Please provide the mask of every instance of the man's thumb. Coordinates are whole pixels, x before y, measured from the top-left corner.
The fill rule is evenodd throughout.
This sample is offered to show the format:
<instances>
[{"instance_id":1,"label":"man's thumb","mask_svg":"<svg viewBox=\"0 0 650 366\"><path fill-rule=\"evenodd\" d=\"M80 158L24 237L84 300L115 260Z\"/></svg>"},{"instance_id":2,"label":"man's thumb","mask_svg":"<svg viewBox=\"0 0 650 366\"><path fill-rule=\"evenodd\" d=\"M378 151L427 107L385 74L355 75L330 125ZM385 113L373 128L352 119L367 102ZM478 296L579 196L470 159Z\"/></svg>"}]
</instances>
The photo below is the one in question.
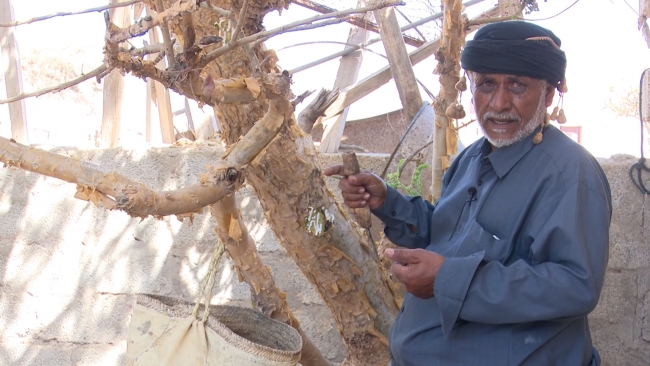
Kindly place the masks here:
<instances>
[{"instance_id":1,"label":"man's thumb","mask_svg":"<svg viewBox=\"0 0 650 366\"><path fill-rule=\"evenodd\" d=\"M401 263L411 263L413 258L410 254L410 250L406 249L398 249L388 248L390 249L386 249L385 254L387 258L393 261Z\"/></svg>"}]
</instances>

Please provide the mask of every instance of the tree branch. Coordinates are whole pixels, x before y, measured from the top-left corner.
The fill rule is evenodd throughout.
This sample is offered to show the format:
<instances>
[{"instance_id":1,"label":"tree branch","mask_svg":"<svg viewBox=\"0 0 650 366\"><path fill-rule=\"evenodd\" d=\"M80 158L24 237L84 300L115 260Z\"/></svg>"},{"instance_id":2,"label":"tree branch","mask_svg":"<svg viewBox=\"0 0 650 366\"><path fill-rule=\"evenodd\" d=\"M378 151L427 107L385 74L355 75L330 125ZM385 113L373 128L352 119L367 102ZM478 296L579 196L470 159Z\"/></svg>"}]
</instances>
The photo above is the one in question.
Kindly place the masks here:
<instances>
[{"instance_id":1,"label":"tree branch","mask_svg":"<svg viewBox=\"0 0 650 366\"><path fill-rule=\"evenodd\" d=\"M200 3L199 7L216 13L221 17L225 18L232 19L233 13L230 11L212 5L206 1L204 1Z\"/></svg>"},{"instance_id":2,"label":"tree branch","mask_svg":"<svg viewBox=\"0 0 650 366\"><path fill-rule=\"evenodd\" d=\"M434 140L432 138L432 140L428 142L421 147L416 150L409 156L405 159L404 163L403 163L398 171L398 178L400 178L404 169L409 162L412 161L417 154L429 146L432 145Z\"/></svg>"},{"instance_id":3,"label":"tree branch","mask_svg":"<svg viewBox=\"0 0 650 366\"><path fill-rule=\"evenodd\" d=\"M524 11L527 2L523 1L522 2L516 13L510 16L502 16L494 18L482 18L469 21L466 25L466 29L467 28L474 26L482 25L499 22L511 20L515 19L522 15L523 9Z\"/></svg>"},{"instance_id":4,"label":"tree branch","mask_svg":"<svg viewBox=\"0 0 650 366\"><path fill-rule=\"evenodd\" d=\"M198 72L190 71L167 71L159 69L152 61L133 58L128 52L118 52L114 55L109 49L106 53L106 62L111 66L132 74L137 77L144 78L150 78L161 83L165 87L202 103L215 106L221 103L228 104L245 104L250 103L260 98L273 99L280 98L288 99L292 97L290 86L291 81L288 75L263 73L258 78L253 77L242 79L225 79L213 80L212 88L204 88L207 79L203 80Z\"/></svg>"},{"instance_id":5,"label":"tree branch","mask_svg":"<svg viewBox=\"0 0 650 366\"><path fill-rule=\"evenodd\" d=\"M165 48L167 59L167 65L169 69L175 69L176 63L172 42L170 36L169 28L166 22L160 22L159 26L161 30L163 41ZM165 10L162 0L155 0L155 5L157 13L163 13Z\"/></svg>"},{"instance_id":6,"label":"tree branch","mask_svg":"<svg viewBox=\"0 0 650 366\"><path fill-rule=\"evenodd\" d=\"M100 167L61 155L23 145L0 137L0 160L8 166L14 166L25 170L77 184L76 198L90 201L99 207L100 203L110 210L116 209L124 211L133 217L162 216L176 214L189 214L200 211L202 207L218 201L222 197L232 192L234 187L233 183L239 178L239 172L234 169L215 169L203 175L200 183L172 191L152 191L142 185L116 173L102 171Z\"/></svg>"},{"instance_id":7,"label":"tree branch","mask_svg":"<svg viewBox=\"0 0 650 366\"><path fill-rule=\"evenodd\" d=\"M576 4L577 4L579 0L577 0L574 2L566 8L558 13L552 16L546 18L536 19L526 19L526 21L542 21L551 19L556 17L562 14L571 8ZM635 13L637 12L633 9L631 10L635 11ZM629 4L625 3L629 6Z\"/></svg>"},{"instance_id":8,"label":"tree branch","mask_svg":"<svg viewBox=\"0 0 650 366\"><path fill-rule=\"evenodd\" d=\"M254 240L250 234L244 222L240 211L236 204L235 195L230 195L210 206L210 210L217 223L216 232L220 240L225 244L225 248L234 263L234 267L240 278L244 280L250 287L255 306L263 313L271 318L291 326L298 331L303 341L300 361L302 365L321 366L331 365L305 334L292 312L287 302L286 297L277 286L270 270L261 260Z\"/></svg>"},{"instance_id":9,"label":"tree branch","mask_svg":"<svg viewBox=\"0 0 650 366\"><path fill-rule=\"evenodd\" d=\"M343 18L352 14L363 13L390 6L401 5L405 3L400 0L382 0L373 5L315 16L302 20L287 24L269 31L261 32L233 41L207 54L203 59L200 65L204 66L222 55L239 46L263 39L267 39L271 37L288 31L294 28L303 27L298 30L312 29L307 25L314 25L311 23L333 18Z\"/></svg>"},{"instance_id":10,"label":"tree branch","mask_svg":"<svg viewBox=\"0 0 650 366\"><path fill-rule=\"evenodd\" d=\"M475 119L473 119L455 128L456 132L457 131L471 124L477 120Z\"/></svg>"},{"instance_id":11,"label":"tree branch","mask_svg":"<svg viewBox=\"0 0 650 366\"><path fill-rule=\"evenodd\" d=\"M343 50L301 66L299 66L291 70L289 70L291 74L295 74L333 59L339 57L346 55L355 51L360 48L366 49L369 46L380 41L381 37L377 37L366 42L362 45L358 45L354 48L347 48ZM399 29L403 32L431 21L441 18L444 15L443 11L409 24ZM483 0L473 0L463 3L463 6L467 7L485 1Z\"/></svg>"},{"instance_id":12,"label":"tree branch","mask_svg":"<svg viewBox=\"0 0 650 366\"><path fill-rule=\"evenodd\" d=\"M273 139L277 134L284 121L294 112L289 100L275 99L270 101L268 112L260 119L240 141L236 143L233 149L226 153L222 158L226 160L228 166L238 168L251 162Z\"/></svg>"},{"instance_id":13,"label":"tree branch","mask_svg":"<svg viewBox=\"0 0 650 366\"><path fill-rule=\"evenodd\" d=\"M10 103L31 97L35 97L43 95L49 93L54 92L58 92L65 89L78 84L82 82L91 78L100 76L105 72L109 70L104 64L90 72L70 81L51 87L46 88L32 92L28 93L21 93L20 95L8 98L9 99L0 99L0 105Z\"/></svg>"},{"instance_id":14,"label":"tree branch","mask_svg":"<svg viewBox=\"0 0 650 366\"><path fill-rule=\"evenodd\" d=\"M345 21L359 28L376 33L379 33L379 28L377 24L364 18L364 17L353 16L346 19ZM336 9L317 3L311 0L292 0L292 3L323 14L331 13L337 11ZM416 47L420 47L425 42L407 35L403 35L404 42L409 45Z\"/></svg>"},{"instance_id":15,"label":"tree branch","mask_svg":"<svg viewBox=\"0 0 650 366\"><path fill-rule=\"evenodd\" d=\"M150 54L158 53L160 52L164 52L165 48L164 49L164 44L161 43L153 45L149 45L145 44L145 46L141 48L134 48L128 49L120 47L119 52L125 52L129 53L134 56L144 56Z\"/></svg>"},{"instance_id":16,"label":"tree branch","mask_svg":"<svg viewBox=\"0 0 650 366\"><path fill-rule=\"evenodd\" d=\"M237 40L242 29L243 28L244 20L248 8L249 0L244 0L244 2L240 11L235 30L233 32L231 41L232 43L232 40Z\"/></svg>"},{"instance_id":17,"label":"tree branch","mask_svg":"<svg viewBox=\"0 0 650 366\"><path fill-rule=\"evenodd\" d=\"M339 89L328 90L326 89L321 89L319 93L313 101L306 107L302 110L298 117L298 124L303 131L310 134L314 124L319 117L323 116L324 112L337 98L339 94Z\"/></svg>"},{"instance_id":18,"label":"tree branch","mask_svg":"<svg viewBox=\"0 0 650 366\"><path fill-rule=\"evenodd\" d=\"M157 217L172 215L191 218L193 214L202 212L202 208L216 202L226 195L233 192L236 183L240 181L241 175L240 168L253 160L274 138L292 109L289 100L272 100L268 111L262 119L218 162L216 167L208 167L208 173L202 175L199 183L173 191L153 191L136 182L114 172L103 172L101 168L69 157L30 147L0 137L0 161L10 167L14 167L77 184L76 198L93 202L98 207L100 203L110 210L117 209L127 212L130 216L144 218L150 215Z\"/></svg>"},{"instance_id":19,"label":"tree branch","mask_svg":"<svg viewBox=\"0 0 650 366\"><path fill-rule=\"evenodd\" d=\"M20 25L28 24L49 19L56 17L65 16L76 15L95 12L99 12L110 9L129 6L138 3L142 2L144 0L132 0L126 2L111 4L103 6L79 11L69 12L60 12L48 15L36 17L30 19L8 23L4 24L0 23L0 27L12 27Z\"/></svg>"},{"instance_id":20,"label":"tree branch","mask_svg":"<svg viewBox=\"0 0 650 366\"><path fill-rule=\"evenodd\" d=\"M107 30L106 40L111 43L116 44L144 34L153 27L165 24L167 20L178 16L185 12L190 12L196 9L197 5L195 1L184 2L179 0L166 10L150 16L146 16L127 28L121 28L114 26Z\"/></svg>"}]
</instances>

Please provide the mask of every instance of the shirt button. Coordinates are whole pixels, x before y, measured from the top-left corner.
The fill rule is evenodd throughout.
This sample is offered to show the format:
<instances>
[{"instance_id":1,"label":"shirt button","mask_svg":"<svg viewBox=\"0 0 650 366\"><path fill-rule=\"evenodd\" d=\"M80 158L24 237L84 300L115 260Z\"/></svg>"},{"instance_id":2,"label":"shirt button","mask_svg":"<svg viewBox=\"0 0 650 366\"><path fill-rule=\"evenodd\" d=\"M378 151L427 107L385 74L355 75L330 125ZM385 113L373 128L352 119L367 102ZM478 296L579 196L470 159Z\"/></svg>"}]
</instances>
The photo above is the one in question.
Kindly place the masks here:
<instances>
[{"instance_id":1,"label":"shirt button","mask_svg":"<svg viewBox=\"0 0 650 366\"><path fill-rule=\"evenodd\" d=\"M396 216L396 211L392 211L391 215L394 216Z\"/></svg>"},{"instance_id":2,"label":"shirt button","mask_svg":"<svg viewBox=\"0 0 650 366\"><path fill-rule=\"evenodd\" d=\"M477 186L481 186L482 184L482 180L478 180L477 182Z\"/></svg>"}]
</instances>

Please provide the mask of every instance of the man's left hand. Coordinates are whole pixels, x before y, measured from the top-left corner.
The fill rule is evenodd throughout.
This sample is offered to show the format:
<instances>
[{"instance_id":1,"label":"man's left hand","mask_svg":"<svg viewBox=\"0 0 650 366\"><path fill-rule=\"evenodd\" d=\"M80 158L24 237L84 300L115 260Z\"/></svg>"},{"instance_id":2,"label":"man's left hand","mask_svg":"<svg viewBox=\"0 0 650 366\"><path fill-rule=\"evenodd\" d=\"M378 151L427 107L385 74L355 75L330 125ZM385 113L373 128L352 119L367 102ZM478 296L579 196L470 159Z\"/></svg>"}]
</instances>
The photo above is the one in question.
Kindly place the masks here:
<instances>
[{"instance_id":1,"label":"man's left hand","mask_svg":"<svg viewBox=\"0 0 650 366\"><path fill-rule=\"evenodd\" d=\"M426 299L430 298L434 296L434 282L440 268L444 261L444 257L432 252L427 251L423 249L386 249L385 256L392 261L391 271L404 285L408 292L419 298Z\"/></svg>"}]
</instances>

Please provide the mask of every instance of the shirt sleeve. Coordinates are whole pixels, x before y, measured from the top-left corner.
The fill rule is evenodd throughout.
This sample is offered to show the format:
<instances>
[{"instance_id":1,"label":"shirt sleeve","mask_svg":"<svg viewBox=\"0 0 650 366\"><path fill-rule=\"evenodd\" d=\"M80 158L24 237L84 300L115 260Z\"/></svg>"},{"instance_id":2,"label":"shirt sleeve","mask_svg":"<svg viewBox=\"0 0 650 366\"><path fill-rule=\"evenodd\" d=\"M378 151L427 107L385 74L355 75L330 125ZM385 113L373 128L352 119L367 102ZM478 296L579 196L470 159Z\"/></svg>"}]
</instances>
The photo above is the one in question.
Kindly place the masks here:
<instances>
[{"instance_id":1,"label":"shirt sleeve","mask_svg":"<svg viewBox=\"0 0 650 366\"><path fill-rule=\"evenodd\" d=\"M382 206L371 212L376 216L385 224L384 231L387 237L394 243L401 246L409 248L424 248L429 245L431 236L430 231L431 216L434 210L434 205L418 196L412 197L403 195L393 188L389 186L386 198Z\"/></svg>"},{"instance_id":2,"label":"shirt sleeve","mask_svg":"<svg viewBox=\"0 0 650 366\"><path fill-rule=\"evenodd\" d=\"M434 294L440 306L443 335L449 335L458 318L472 322L491 324L522 323L588 315L595 307L603 285L609 250L609 226L611 218L611 199L608 193L587 188L584 184L576 183L568 191L535 214L530 228L519 241L533 240L529 250L529 258L517 260L507 265L497 261L485 262L482 251L468 257L446 259L434 283Z\"/></svg>"}]
</instances>

